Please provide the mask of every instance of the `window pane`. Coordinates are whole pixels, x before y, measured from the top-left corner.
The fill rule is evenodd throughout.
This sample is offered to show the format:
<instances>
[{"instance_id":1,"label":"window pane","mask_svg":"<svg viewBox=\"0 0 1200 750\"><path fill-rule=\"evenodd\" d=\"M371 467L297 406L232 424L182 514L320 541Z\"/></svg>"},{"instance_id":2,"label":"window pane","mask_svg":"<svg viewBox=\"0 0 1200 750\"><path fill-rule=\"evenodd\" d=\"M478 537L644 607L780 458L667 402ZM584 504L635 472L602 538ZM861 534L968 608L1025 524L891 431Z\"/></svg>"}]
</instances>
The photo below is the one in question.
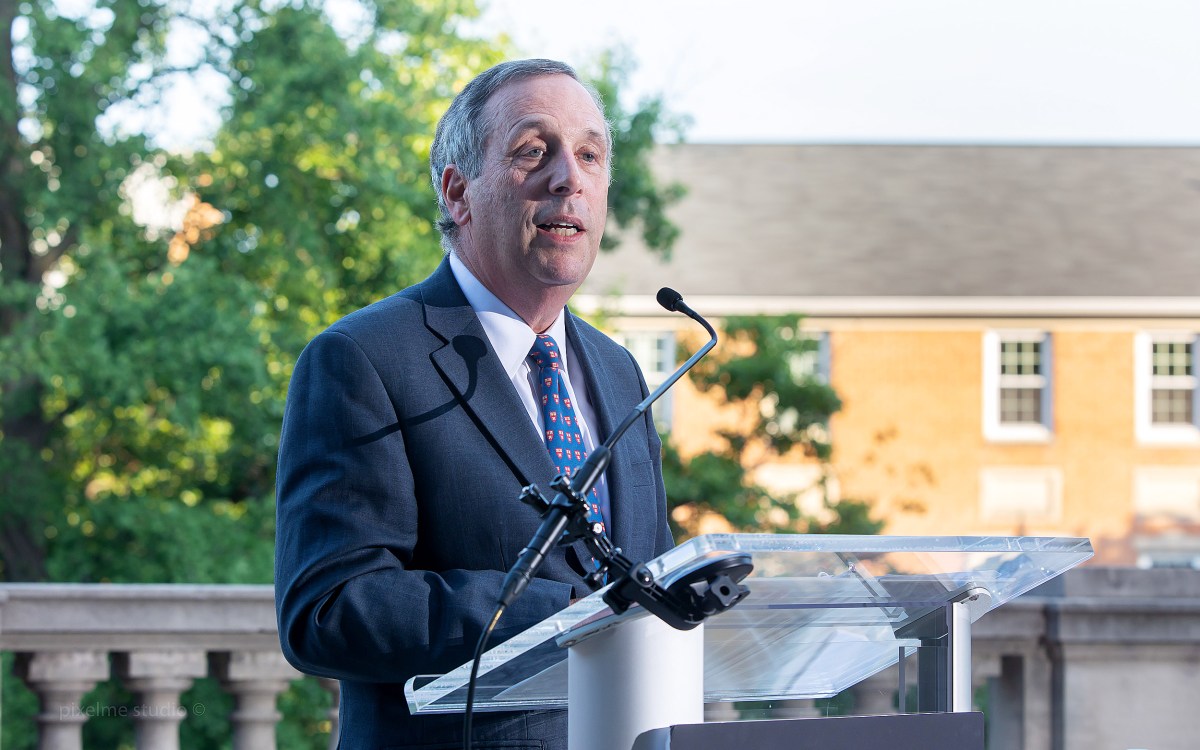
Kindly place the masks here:
<instances>
[{"instance_id":1,"label":"window pane","mask_svg":"<svg viewBox=\"0 0 1200 750\"><path fill-rule=\"evenodd\" d=\"M1162 341L1153 343L1152 361L1153 365L1153 376L1189 376L1193 374L1192 361L1192 344L1188 342L1175 342Z\"/></svg>"},{"instance_id":2,"label":"window pane","mask_svg":"<svg viewBox=\"0 0 1200 750\"><path fill-rule=\"evenodd\" d=\"M670 332L643 331L625 332L618 338L639 363L648 382L652 386L662 381L663 377L674 369L675 347L674 335Z\"/></svg>"},{"instance_id":3,"label":"window pane","mask_svg":"<svg viewBox=\"0 0 1200 750\"><path fill-rule=\"evenodd\" d=\"M1152 412L1151 419L1153 424L1191 424L1193 420L1193 391L1185 389L1153 389L1152 394Z\"/></svg>"},{"instance_id":4,"label":"window pane","mask_svg":"<svg viewBox=\"0 0 1200 750\"><path fill-rule=\"evenodd\" d=\"M675 359L675 343L674 336L668 332L657 336L657 359L655 364L657 371L664 374L668 374L675 369L676 364Z\"/></svg>"},{"instance_id":5,"label":"window pane","mask_svg":"<svg viewBox=\"0 0 1200 750\"><path fill-rule=\"evenodd\" d=\"M797 380L819 377L820 373L819 360L819 355L817 351L813 350L809 350L793 355L789 362L789 367L792 377Z\"/></svg>"},{"instance_id":6,"label":"window pane","mask_svg":"<svg viewBox=\"0 0 1200 750\"><path fill-rule=\"evenodd\" d=\"M1001 375L1041 375L1041 341L1004 341L1000 343Z\"/></svg>"},{"instance_id":7,"label":"window pane","mask_svg":"<svg viewBox=\"0 0 1200 750\"><path fill-rule=\"evenodd\" d=\"M1042 420L1041 398L1042 394L1041 388L1001 388L1000 393L1000 422L1005 424L1032 423L1040 424Z\"/></svg>"}]
</instances>

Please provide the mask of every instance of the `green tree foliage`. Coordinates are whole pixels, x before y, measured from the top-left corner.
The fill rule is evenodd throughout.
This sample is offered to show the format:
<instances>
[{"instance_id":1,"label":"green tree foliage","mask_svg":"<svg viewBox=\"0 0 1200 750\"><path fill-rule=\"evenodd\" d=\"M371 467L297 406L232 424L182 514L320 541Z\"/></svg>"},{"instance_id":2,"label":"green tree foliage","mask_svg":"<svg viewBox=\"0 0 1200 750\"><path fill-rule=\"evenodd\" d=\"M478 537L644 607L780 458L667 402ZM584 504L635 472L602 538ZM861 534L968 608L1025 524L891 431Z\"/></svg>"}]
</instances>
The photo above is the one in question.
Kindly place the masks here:
<instances>
[{"instance_id":1,"label":"green tree foliage","mask_svg":"<svg viewBox=\"0 0 1200 750\"><path fill-rule=\"evenodd\" d=\"M649 162L651 149L658 143L681 140L688 120L671 114L662 98L655 96L645 98L631 111L621 102L619 92L634 70L634 62L626 51L616 50L605 53L599 61L593 80L606 105L606 113L614 128L614 189L610 195L610 214L618 227L632 226L639 227L645 246L668 257L679 234L679 228L666 217L666 208L683 197L685 190L680 183L660 184L653 175ZM602 241L602 248L611 249L619 243L619 233L611 225Z\"/></svg>"},{"instance_id":2,"label":"green tree foliage","mask_svg":"<svg viewBox=\"0 0 1200 750\"><path fill-rule=\"evenodd\" d=\"M437 118L469 77L508 55L503 40L470 38L461 23L476 14L474 1L365 0L339 3L339 17L331 18L322 0L186 2L182 0L96 0L68 14L51 0L0 0L0 485L0 580L263 583L272 580L273 488L278 429L291 365L310 336L339 317L424 277L440 259L426 158ZM668 250L676 233L662 213L672 189L659 195L644 161L664 113L659 101L628 111L618 105L625 68L601 65L599 86L614 105L619 165L612 188L614 228L638 226L651 246ZM190 75L221 82L225 104L212 142L185 154L161 147L143 123L175 83ZM182 221L142 216L133 198L139 187L166 191ZM106 748L127 744L128 724L89 723L89 742ZM205 722L188 720L189 746L214 746ZM313 707L325 694L301 682L290 705ZM281 726L281 737L311 737L312 718ZM32 706L19 687L4 685L4 704ZM13 711L4 711L4 737L13 737Z\"/></svg>"},{"instance_id":3,"label":"green tree foliage","mask_svg":"<svg viewBox=\"0 0 1200 750\"><path fill-rule=\"evenodd\" d=\"M244 519L270 515L245 504L271 502L275 441L291 364L308 338L339 317L425 276L440 259L426 159L436 118L471 75L505 57L501 43L462 36L459 22L475 13L474 3L365 2L334 25L320 2L264 3L232 0L205 10L193 3L101 0L82 17L61 16L52 2L0 4L5 39L12 40L0 89L0 280L0 440L0 580L221 580L204 566L202 546L191 561L178 543L196 534L208 539L245 538L247 557L259 561L271 528ZM649 244L667 250L675 235L644 159L665 115L657 99L631 111L620 107L619 89L629 66L602 61L597 84L612 104L620 163L613 186L614 225L638 223ZM212 145L191 153L169 153L113 115L124 106L151 107L178 76L200 72L225 81L229 98ZM181 232L135 215L130 198L138 184L169 190L187 212ZM181 63L166 40L181 33L198 40L194 57ZM269 580L270 568L257 563L233 574L237 580Z\"/></svg>"},{"instance_id":4,"label":"green tree foliage","mask_svg":"<svg viewBox=\"0 0 1200 750\"><path fill-rule=\"evenodd\" d=\"M692 369L691 380L701 392L710 393L740 416L738 428L719 432L720 448L684 459L668 439L664 451L664 472L673 522L682 537L694 534L698 520L708 514L719 514L737 530L821 533L877 533L883 525L870 517L868 503L848 499L832 502L827 490L828 464L832 449L827 421L842 406L835 391L817 375L818 342L804 332L799 315L730 317L724 320L724 345ZM764 462L786 456L809 459L823 470L813 489L823 497L823 511L819 518L804 514L797 494L776 494L750 480L747 471Z\"/></svg>"},{"instance_id":5,"label":"green tree foliage","mask_svg":"<svg viewBox=\"0 0 1200 750\"><path fill-rule=\"evenodd\" d=\"M176 554L174 539L153 537L157 515L183 507L194 510L197 520L219 527L234 516L223 503L262 497L270 483L270 460L262 445L272 415L246 406L253 393L272 387L260 344L253 337L257 291L248 280L223 273L214 259L200 257L184 265L167 260L167 236L134 222L128 192L137 175L162 174L163 185L181 184L182 167L137 134L122 134L103 120L115 107L154 96L167 74L165 38L177 13L169 7L127 2L102 3L79 19L60 16L53 3L5 3L4 37L15 43L5 59L9 74L0 91L0 141L5 169L0 176L0 385L0 579L143 580L162 571L158 554ZM145 556L118 554L115 543L154 550ZM112 568L93 564L106 557L117 562ZM188 577L181 569L166 581Z\"/></svg>"}]
</instances>

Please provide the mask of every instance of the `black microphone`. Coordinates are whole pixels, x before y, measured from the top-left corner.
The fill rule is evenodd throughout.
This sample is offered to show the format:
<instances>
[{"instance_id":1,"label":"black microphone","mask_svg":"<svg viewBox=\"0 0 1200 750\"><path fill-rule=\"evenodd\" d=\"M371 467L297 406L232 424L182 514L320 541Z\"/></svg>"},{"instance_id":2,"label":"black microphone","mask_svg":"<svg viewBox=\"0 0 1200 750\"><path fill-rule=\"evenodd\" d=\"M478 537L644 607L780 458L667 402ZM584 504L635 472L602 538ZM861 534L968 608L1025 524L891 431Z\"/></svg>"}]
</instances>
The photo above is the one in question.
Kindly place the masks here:
<instances>
[{"instance_id":1,"label":"black microphone","mask_svg":"<svg viewBox=\"0 0 1200 750\"><path fill-rule=\"evenodd\" d=\"M649 407L716 345L718 337L712 326L702 317L683 302L682 295L672 289L664 287L657 293L657 302L670 312L682 312L700 323L710 335L710 340L694 354L657 388L638 404L602 445L598 446L574 475L570 484L570 492L578 497L584 497L611 462L611 448L637 420L641 418ZM564 492L559 492L549 504L542 517L542 522L535 534L505 578L499 602L505 608L521 594L540 567L549 551L561 536L577 506Z\"/></svg>"},{"instance_id":2,"label":"black microphone","mask_svg":"<svg viewBox=\"0 0 1200 750\"><path fill-rule=\"evenodd\" d=\"M657 302L666 309L673 312L677 310L677 305L682 302L682 295L676 291L668 287L663 287L658 292L656 296Z\"/></svg>"},{"instance_id":3,"label":"black microphone","mask_svg":"<svg viewBox=\"0 0 1200 750\"><path fill-rule=\"evenodd\" d=\"M708 322L685 303L680 293L668 287L662 287L656 295L657 302L668 311L680 312L697 321L709 332L712 345L716 344L716 333ZM683 370L690 369L690 364ZM708 349L702 351L707 354Z\"/></svg>"}]
</instances>

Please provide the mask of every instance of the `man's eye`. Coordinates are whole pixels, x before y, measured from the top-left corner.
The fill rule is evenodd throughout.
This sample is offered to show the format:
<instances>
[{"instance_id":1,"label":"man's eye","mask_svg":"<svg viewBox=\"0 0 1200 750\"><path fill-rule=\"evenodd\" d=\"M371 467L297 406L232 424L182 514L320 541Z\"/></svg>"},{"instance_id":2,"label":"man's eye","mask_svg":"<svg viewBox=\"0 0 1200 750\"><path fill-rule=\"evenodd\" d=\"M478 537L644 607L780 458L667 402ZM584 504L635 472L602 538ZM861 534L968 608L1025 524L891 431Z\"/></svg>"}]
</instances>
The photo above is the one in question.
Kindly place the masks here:
<instances>
[{"instance_id":1,"label":"man's eye","mask_svg":"<svg viewBox=\"0 0 1200 750\"><path fill-rule=\"evenodd\" d=\"M541 158L545 153L544 149L538 147L534 147L527 150L524 154L525 156L535 158Z\"/></svg>"},{"instance_id":2,"label":"man's eye","mask_svg":"<svg viewBox=\"0 0 1200 750\"><path fill-rule=\"evenodd\" d=\"M598 162L599 157L596 153L590 152L585 152L581 154L581 158L585 161L592 163Z\"/></svg>"}]
</instances>

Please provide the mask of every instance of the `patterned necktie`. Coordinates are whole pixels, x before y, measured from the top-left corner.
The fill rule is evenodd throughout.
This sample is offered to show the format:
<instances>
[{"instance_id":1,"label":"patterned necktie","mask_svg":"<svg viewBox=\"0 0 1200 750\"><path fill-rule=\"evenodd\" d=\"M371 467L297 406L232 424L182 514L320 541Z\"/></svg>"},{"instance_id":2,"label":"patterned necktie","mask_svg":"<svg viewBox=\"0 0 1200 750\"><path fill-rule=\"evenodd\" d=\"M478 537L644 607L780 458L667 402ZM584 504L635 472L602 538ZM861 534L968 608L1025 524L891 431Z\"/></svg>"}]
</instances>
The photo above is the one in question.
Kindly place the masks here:
<instances>
[{"instance_id":1,"label":"patterned necktie","mask_svg":"<svg viewBox=\"0 0 1200 750\"><path fill-rule=\"evenodd\" d=\"M560 371L561 353L554 339L549 334L538 334L529 356L534 359L539 371L540 400L543 418L545 441L552 461L560 473L570 477L582 464L588 455L586 450L574 407ZM606 529L605 520L608 509L601 507L597 491L594 486L590 491L588 521L592 523L600 522Z\"/></svg>"}]
</instances>

